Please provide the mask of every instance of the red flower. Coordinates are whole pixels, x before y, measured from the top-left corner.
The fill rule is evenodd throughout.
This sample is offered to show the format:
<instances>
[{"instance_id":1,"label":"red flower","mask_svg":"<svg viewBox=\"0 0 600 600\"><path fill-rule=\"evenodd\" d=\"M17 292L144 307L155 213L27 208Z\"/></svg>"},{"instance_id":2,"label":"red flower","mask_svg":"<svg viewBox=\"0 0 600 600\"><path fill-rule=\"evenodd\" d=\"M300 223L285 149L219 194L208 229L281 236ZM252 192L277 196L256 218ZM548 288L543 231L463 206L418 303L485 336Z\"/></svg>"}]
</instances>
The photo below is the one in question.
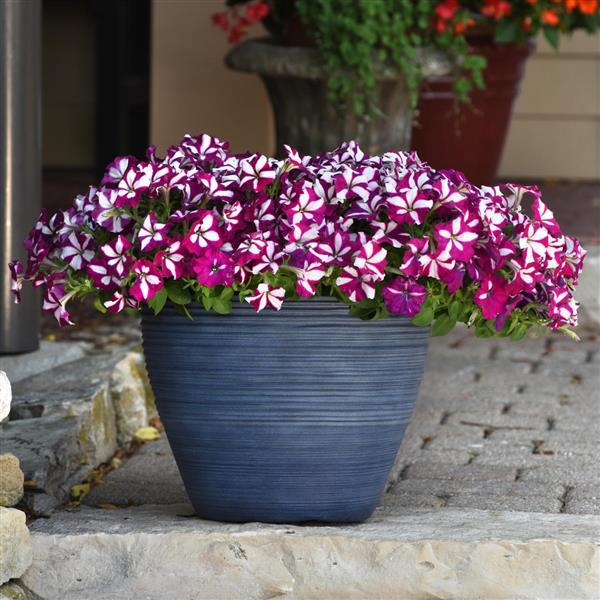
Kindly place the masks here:
<instances>
[{"instance_id":1,"label":"red flower","mask_svg":"<svg viewBox=\"0 0 600 600\"><path fill-rule=\"evenodd\" d=\"M511 13L512 8L510 3L504 0L484 0L485 5L480 12L486 16L492 18L496 20L500 20Z\"/></svg>"},{"instance_id":2,"label":"red flower","mask_svg":"<svg viewBox=\"0 0 600 600\"><path fill-rule=\"evenodd\" d=\"M229 24L227 12L219 12L211 15L211 19L214 25L218 27L224 31L227 31L229 27Z\"/></svg>"},{"instance_id":3,"label":"red flower","mask_svg":"<svg viewBox=\"0 0 600 600\"><path fill-rule=\"evenodd\" d=\"M541 16L541 20L545 23L551 26L557 26L560 21L559 17L555 11L547 9L547 10L542 11Z\"/></svg>"},{"instance_id":4,"label":"red flower","mask_svg":"<svg viewBox=\"0 0 600 600\"><path fill-rule=\"evenodd\" d=\"M435 12L438 17L443 20L449 20L453 18L458 9L458 0L445 0L436 6Z\"/></svg>"},{"instance_id":5,"label":"red flower","mask_svg":"<svg viewBox=\"0 0 600 600\"><path fill-rule=\"evenodd\" d=\"M269 6L264 2L261 1L249 6L248 5L246 14L247 18L250 22L256 22L260 21L266 17L269 13Z\"/></svg>"}]
</instances>

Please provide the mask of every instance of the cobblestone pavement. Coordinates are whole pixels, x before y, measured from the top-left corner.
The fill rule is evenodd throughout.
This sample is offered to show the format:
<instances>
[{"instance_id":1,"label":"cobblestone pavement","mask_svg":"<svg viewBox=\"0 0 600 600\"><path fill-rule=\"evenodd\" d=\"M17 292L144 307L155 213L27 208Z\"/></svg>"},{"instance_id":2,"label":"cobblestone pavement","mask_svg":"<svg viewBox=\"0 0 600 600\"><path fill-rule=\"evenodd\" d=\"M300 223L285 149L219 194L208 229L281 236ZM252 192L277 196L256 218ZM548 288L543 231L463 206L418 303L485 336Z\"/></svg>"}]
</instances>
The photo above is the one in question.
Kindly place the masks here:
<instances>
[{"instance_id":1,"label":"cobblestone pavement","mask_svg":"<svg viewBox=\"0 0 600 600\"><path fill-rule=\"evenodd\" d=\"M395 471L396 480L385 497L384 506L453 507L559 513L600 514L600 347L597 336L589 335L578 344L558 334L514 343L506 340L476 339L465 329L456 330L449 337L433 339L416 409L402 445Z\"/></svg>"},{"instance_id":2,"label":"cobblestone pavement","mask_svg":"<svg viewBox=\"0 0 600 600\"><path fill-rule=\"evenodd\" d=\"M600 514L600 346L596 336L589 335L579 344L557 334L515 343L505 340L476 339L463 327L445 338L432 338L427 366L415 411L403 443L381 511L395 513L404 508L454 508L559 513ZM167 442L163 440L157 443L149 443L133 458L108 476L105 483L93 489L84 502L91 506L108 502L119 506L186 502L187 498Z\"/></svg>"}]
</instances>

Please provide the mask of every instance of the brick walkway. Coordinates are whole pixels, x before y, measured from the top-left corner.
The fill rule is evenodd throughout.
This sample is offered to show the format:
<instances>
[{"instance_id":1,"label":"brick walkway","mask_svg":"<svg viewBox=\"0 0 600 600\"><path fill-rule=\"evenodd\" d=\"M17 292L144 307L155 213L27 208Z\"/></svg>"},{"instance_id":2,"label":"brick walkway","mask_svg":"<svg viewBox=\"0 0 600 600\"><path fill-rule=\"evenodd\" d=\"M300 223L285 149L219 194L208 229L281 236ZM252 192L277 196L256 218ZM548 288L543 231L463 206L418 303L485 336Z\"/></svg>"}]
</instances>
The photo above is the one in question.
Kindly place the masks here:
<instances>
[{"instance_id":1,"label":"brick walkway","mask_svg":"<svg viewBox=\"0 0 600 600\"><path fill-rule=\"evenodd\" d=\"M559 513L600 514L600 422L599 418L600 348L594 335L578 343L558 335L512 343L506 340L476 339L463 327L446 337L432 339L427 366L415 412L404 439L382 510L395 512L402 508L454 508ZM168 445L164 442L149 445L122 467L108 476L106 483L95 488L84 502L92 507L101 502L119 505L162 504L185 502L187 498Z\"/></svg>"},{"instance_id":2,"label":"brick walkway","mask_svg":"<svg viewBox=\"0 0 600 600\"><path fill-rule=\"evenodd\" d=\"M558 335L514 344L503 340L478 340L464 329L433 340L417 406L394 470L395 478L374 516L364 524L347 526L282 526L259 524L232 525L195 519L166 438L146 444L90 491L80 507L57 511L30 523L34 561L21 580L30 591L51 600L127 600L131 598L292 598L510 598L537 599L596 598L600 577L600 548L598 544L600 469L598 402L600 349L591 335L578 344Z\"/></svg>"},{"instance_id":3,"label":"brick walkway","mask_svg":"<svg viewBox=\"0 0 600 600\"><path fill-rule=\"evenodd\" d=\"M600 514L600 392L600 346L592 335L578 344L558 335L514 343L509 341L475 339L463 328L446 337L432 340L427 367L415 413L404 440L396 469L397 479L385 500L385 506L453 507L559 513Z\"/></svg>"}]
</instances>

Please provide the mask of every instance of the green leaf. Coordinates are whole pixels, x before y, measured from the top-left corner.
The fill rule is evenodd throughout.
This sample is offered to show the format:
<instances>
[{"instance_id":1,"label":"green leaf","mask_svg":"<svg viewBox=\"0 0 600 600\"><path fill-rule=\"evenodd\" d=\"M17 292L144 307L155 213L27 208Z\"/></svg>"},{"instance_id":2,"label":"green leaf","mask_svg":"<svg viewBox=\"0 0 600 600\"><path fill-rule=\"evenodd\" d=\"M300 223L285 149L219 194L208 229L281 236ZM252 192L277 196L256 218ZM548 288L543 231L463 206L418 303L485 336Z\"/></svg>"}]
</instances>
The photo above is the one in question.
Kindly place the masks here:
<instances>
[{"instance_id":1,"label":"green leaf","mask_svg":"<svg viewBox=\"0 0 600 600\"><path fill-rule=\"evenodd\" d=\"M165 305L168 298L167 290L163 287L156 293L154 297L147 301L148 306L153 310L155 315L158 315L163 309Z\"/></svg>"},{"instance_id":2,"label":"green leaf","mask_svg":"<svg viewBox=\"0 0 600 600\"><path fill-rule=\"evenodd\" d=\"M489 321L484 319L482 319L476 323L475 328L475 332L477 337L486 338L494 337L496 333L495 330L493 321Z\"/></svg>"},{"instance_id":3,"label":"green leaf","mask_svg":"<svg viewBox=\"0 0 600 600\"><path fill-rule=\"evenodd\" d=\"M463 304L459 300L455 300L451 302L448 311L448 313L451 319L455 321L459 320L460 315L463 311Z\"/></svg>"},{"instance_id":4,"label":"green leaf","mask_svg":"<svg viewBox=\"0 0 600 600\"><path fill-rule=\"evenodd\" d=\"M522 339L523 339L527 332L529 327L525 324L520 324L512 332L510 337L512 341L518 341Z\"/></svg>"},{"instance_id":5,"label":"green leaf","mask_svg":"<svg viewBox=\"0 0 600 600\"><path fill-rule=\"evenodd\" d=\"M204 295L203 295L201 299L202 304L205 309L205 310L209 310L212 308L213 304L213 299Z\"/></svg>"},{"instance_id":6,"label":"green leaf","mask_svg":"<svg viewBox=\"0 0 600 600\"><path fill-rule=\"evenodd\" d=\"M224 314L229 314L232 312L231 299L225 300L221 298L212 298L212 309L219 314L226 315Z\"/></svg>"},{"instance_id":7,"label":"green leaf","mask_svg":"<svg viewBox=\"0 0 600 600\"><path fill-rule=\"evenodd\" d=\"M190 291L182 287L182 284L177 281L172 280L168 280L165 282L165 286L169 299L176 304L184 305L191 302L191 296Z\"/></svg>"},{"instance_id":8,"label":"green leaf","mask_svg":"<svg viewBox=\"0 0 600 600\"><path fill-rule=\"evenodd\" d=\"M509 19L502 19L496 26L494 40L498 43L509 43L515 41L519 34L519 23L517 20Z\"/></svg>"},{"instance_id":9,"label":"green leaf","mask_svg":"<svg viewBox=\"0 0 600 600\"><path fill-rule=\"evenodd\" d=\"M432 322L434 318L434 311L431 307L423 305L421 311L411 319L411 323L415 325L420 327L429 326Z\"/></svg>"},{"instance_id":10,"label":"green leaf","mask_svg":"<svg viewBox=\"0 0 600 600\"><path fill-rule=\"evenodd\" d=\"M543 26L543 33L545 37L548 42L553 48L557 49L559 45L559 34L558 30L554 27L548 26Z\"/></svg>"},{"instance_id":11,"label":"green leaf","mask_svg":"<svg viewBox=\"0 0 600 600\"><path fill-rule=\"evenodd\" d=\"M441 314L435 321L432 327L431 334L433 336L442 336L448 334L454 327L456 325L456 321L447 314Z\"/></svg>"},{"instance_id":12,"label":"green leaf","mask_svg":"<svg viewBox=\"0 0 600 600\"><path fill-rule=\"evenodd\" d=\"M373 318L376 314L378 307L378 301L374 299L372 300L365 300L361 302L357 303L351 305L349 311L350 316L357 317L363 320L368 320Z\"/></svg>"},{"instance_id":13,"label":"green leaf","mask_svg":"<svg viewBox=\"0 0 600 600\"><path fill-rule=\"evenodd\" d=\"M101 299L99 295L97 295L94 299L93 305L100 313L105 314L107 311L106 307L103 304Z\"/></svg>"}]
</instances>

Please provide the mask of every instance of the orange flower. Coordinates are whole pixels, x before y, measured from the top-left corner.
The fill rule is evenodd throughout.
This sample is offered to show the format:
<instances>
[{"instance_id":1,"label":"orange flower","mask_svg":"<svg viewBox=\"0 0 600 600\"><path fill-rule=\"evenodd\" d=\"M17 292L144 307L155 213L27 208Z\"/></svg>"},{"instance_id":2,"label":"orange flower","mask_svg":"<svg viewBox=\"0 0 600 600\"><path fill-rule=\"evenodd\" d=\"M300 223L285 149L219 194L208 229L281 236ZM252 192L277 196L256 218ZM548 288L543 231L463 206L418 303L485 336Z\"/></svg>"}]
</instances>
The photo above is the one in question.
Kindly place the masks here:
<instances>
[{"instance_id":1,"label":"orange flower","mask_svg":"<svg viewBox=\"0 0 600 600\"><path fill-rule=\"evenodd\" d=\"M551 26L557 26L560 21L559 17L555 11L547 9L547 10L542 11L541 16L541 20L545 23Z\"/></svg>"},{"instance_id":2,"label":"orange flower","mask_svg":"<svg viewBox=\"0 0 600 600\"><path fill-rule=\"evenodd\" d=\"M571 12L577 8L579 9L581 13L591 15L595 13L598 9L598 0L565 0L565 7L568 12Z\"/></svg>"},{"instance_id":3,"label":"orange flower","mask_svg":"<svg viewBox=\"0 0 600 600\"><path fill-rule=\"evenodd\" d=\"M598 9L598 0L578 0L578 6L580 11L584 14L593 15Z\"/></svg>"}]
</instances>

